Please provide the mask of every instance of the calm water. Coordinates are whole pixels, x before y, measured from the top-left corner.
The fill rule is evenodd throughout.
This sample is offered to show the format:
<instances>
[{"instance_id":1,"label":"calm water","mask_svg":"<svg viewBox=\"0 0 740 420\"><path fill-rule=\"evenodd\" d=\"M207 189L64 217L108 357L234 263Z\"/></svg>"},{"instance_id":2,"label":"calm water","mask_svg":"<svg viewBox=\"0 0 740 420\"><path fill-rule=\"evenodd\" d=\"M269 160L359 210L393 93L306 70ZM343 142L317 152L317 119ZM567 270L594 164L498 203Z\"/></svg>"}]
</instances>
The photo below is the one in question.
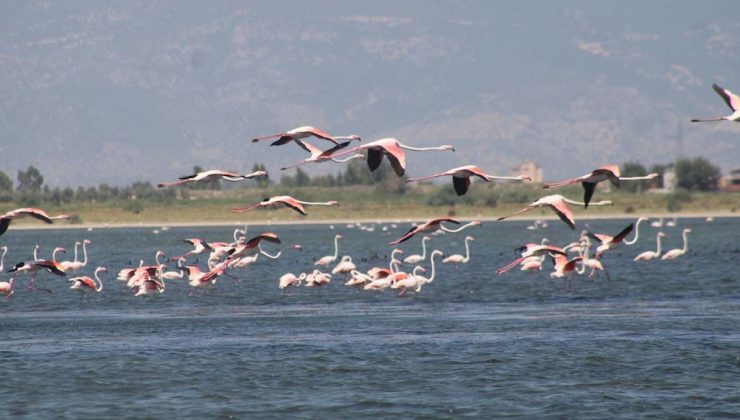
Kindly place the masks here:
<instances>
[{"instance_id":1,"label":"calm water","mask_svg":"<svg viewBox=\"0 0 740 420\"><path fill-rule=\"evenodd\" d=\"M243 281L220 278L215 288L189 297L187 284L171 280L164 295L136 299L114 276L116 271L143 258L150 262L159 248L174 256L189 249L179 239L191 237L231 241L233 228L173 228L155 235L151 229L116 229L37 231L9 230L0 241L11 248L5 265L30 258L34 243L41 242L44 258L55 245L71 250L75 240L90 238L88 275L100 264L112 269L103 292L84 300L61 278L41 273L37 285L54 289L54 294L26 291L27 277L22 277L14 299L0 301L0 417L202 416L213 417L364 417L387 416L442 417L513 415L535 417L737 417L740 413L740 219L717 218L712 224L699 219L680 219L676 228L665 228L667 249L681 247L680 228L691 227L690 252L677 261L632 263L632 257L655 246L656 229L643 225L640 241L604 257L612 280L575 278L573 291L564 290L561 281L550 280L546 272L525 273L515 270L498 277L491 272L514 258L513 247L546 236L556 243L570 242L577 235L558 222L536 232L524 229L530 222L488 223L467 232L475 236L470 264L457 268L445 266L438 270L437 279L419 294L399 298L393 293L374 294L346 288L338 279L320 291L303 288L281 294L276 281L284 272L310 270L313 258L333 253L333 234L342 233L341 253L351 254L361 269L384 264L390 249L385 245L409 226L369 233L340 226L273 227L287 244L303 243L304 252L287 251L279 261L264 259L237 273ZM464 234L435 236L429 247L462 254ZM589 221L594 231L616 234L628 221ZM420 254L419 237L403 248ZM250 227L250 235L268 228Z\"/></svg>"}]
</instances>

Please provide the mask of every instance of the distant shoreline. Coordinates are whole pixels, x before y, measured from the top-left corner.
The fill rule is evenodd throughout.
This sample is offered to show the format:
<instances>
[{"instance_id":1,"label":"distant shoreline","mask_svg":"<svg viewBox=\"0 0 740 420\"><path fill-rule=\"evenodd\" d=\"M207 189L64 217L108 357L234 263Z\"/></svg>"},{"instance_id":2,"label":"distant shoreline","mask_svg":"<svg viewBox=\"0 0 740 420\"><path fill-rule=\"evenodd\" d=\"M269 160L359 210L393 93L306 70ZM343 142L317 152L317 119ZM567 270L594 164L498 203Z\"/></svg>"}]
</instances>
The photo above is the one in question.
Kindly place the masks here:
<instances>
[{"instance_id":1,"label":"distant shoreline","mask_svg":"<svg viewBox=\"0 0 740 420\"><path fill-rule=\"evenodd\" d=\"M190 222L172 222L158 221L135 223L91 223L69 224L62 223L46 224L14 224L10 229L27 230L67 229L147 228L178 227L207 227L250 226L324 225L368 224L379 224L423 222L432 218L409 218L346 219L296 220L285 221L281 220L240 221ZM693 212L689 213L667 213L641 214L615 214L577 215L576 220L630 219L635 219L642 216L650 217L652 219L661 218L665 219L702 218L712 217L717 218L731 218L740 217L740 213L726 212L710 212L700 213ZM558 220L557 216L523 215L512 219L507 219L499 222L533 221L538 220ZM483 222L497 222L496 217L470 217L457 217L457 219L466 221L471 220L479 220Z\"/></svg>"}]
</instances>

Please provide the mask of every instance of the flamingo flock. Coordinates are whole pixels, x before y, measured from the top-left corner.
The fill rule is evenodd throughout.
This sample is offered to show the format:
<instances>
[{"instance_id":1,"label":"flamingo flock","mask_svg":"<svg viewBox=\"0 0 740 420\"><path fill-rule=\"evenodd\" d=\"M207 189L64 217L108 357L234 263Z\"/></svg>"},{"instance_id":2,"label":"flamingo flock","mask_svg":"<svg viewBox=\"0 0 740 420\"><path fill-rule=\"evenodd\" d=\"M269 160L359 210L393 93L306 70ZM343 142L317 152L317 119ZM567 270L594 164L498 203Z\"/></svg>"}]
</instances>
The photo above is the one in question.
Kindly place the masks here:
<instances>
[{"instance_id":1,"label":"flamingo flock","mask_svg":"<svg viewBox=\"0 0 740 420\"><path fill-rule=\"evenodd\" d=\"M470 249L475 237L467 235L463 241L465 253L449 254L434 248L427 259L427 245L434 235L457 233L482 224L478 219L464 223L452 217L439 217L411 226L404 234L387 244L393 247L421 235L422 253L410 255L400 261L396 256L404 253L401 249L393 249L388 265L358 268L360 261L340 252L341 233L334 235L334 253L315 259L312 267L296 274L288 272L278 278L278 288L284 290L303 286L317 288L329 285L335 276L345 277L343 284L364 291L398 290L401 296L411 293L420 293L425 285L432 283L437 273L437 261L457 267L474 260ZM201 238L182 238L190 248L181 250L165 261L166 254L162 251L155 252L153 265L141 260L138 265L119 269L116 278L136 296L163 294L169 282L185 282L194 291L212 289L222 277L242 281L235 271L247 269L261 257L273 260L283 256L283 248L273 254L264 249L262 245L279 246L283 242L274 232L265 232L249 237L245 229L234 230L233 241L209 242ZM350 147L353 141L362 142L360 135L334 136L312 125L296 128L252 139L253 144L272 139L271 147L293 143L309 155L297 164L280 168L284 170L306 164L329 162L341 164L353 159L365 159L370 171L375 171L386 157L398 177L406 176L408 152L440 151L456 152L453 145L412 146L390 137ZM615 234L595 233L586 228L577 240L562 247L551 244L544 237L541 243L527 243L517 248L518 258L495 271L499 276L520 265L523 271L541 272L549 259L553 263L549 278L562 278L568 288L573 276L583 274L590 268L589 279L601 271L608 278L605 254L618 247L634 245L638 241L640 225L648 219L641 217ZM513 214L502 216L496 220L505 220L540 207L549 208L573 231L578 223L568 205L589 207L613 205L610 200L592 201L598 183L608 181L618 188L623 181L649 180L659 176L654 173L638 177L622 177L618 165L604 165L587 174L544 184L546 190L580 183L584 190L583 201L577 201L558 194L544 195ZM66 253L63 247L55 248L51 259L38 258L38 245L32 259L15 263L7 272L13 276L6 281L0 281L0 293L11 298L19 275L29 274L28 290L38 290L34 284L38 273L48 273L61 277L88 269L88 240L75 243L73 260L57 261L57 253ZM478 166L467 164L440 173L405 179L414 182L448 176L452 178L455 193L459 196L466 194L474 178L487 183L498 180L532 182L528 176L500 176L487 173ZM214 169L183 176L175 181L158 183L161 188L178 187L186 184L221 180L235 182L268 176L267 171L257 171L247 174ZM315 202L302 200L286 195L267 197L260 202L233 208L233 212L240 213L268 207L286 207L304 216L308 206L340 206L338 201ZM6 232L14 220L29 217L48 224L71 217L64 214L53 216L38 208L19 208L0 215L0 236ZM667 260L679 258L688 252L688 235L692 230L683 229L683 246L662 254L663 231L656 234L657 249L645 251L634 257L634 261ZM98 266L91 275L80 275L69 279L71 290L103 292L103 278L109 269L104 266ZM734 112L730 116L691 121L740 121L740 97L714 84L714 89ZM322 149L309 142L312 138L332 144L328 149ZM539 221L526 229L533 230L547 227L547 222ZM305 247L296 243L288 251L301 252ZM0 268L1 272L8 247L4 245ZM78 247L82 246L83 260L79 259ZM206 267L199 265L201 255L206 262ZM177 262L173 270L166 265ZM427 263L431 273L425 277ZM635 230L632 240L625 239ZM370 232L375 229L360 227Z\"/></svg>"}]
</instances>

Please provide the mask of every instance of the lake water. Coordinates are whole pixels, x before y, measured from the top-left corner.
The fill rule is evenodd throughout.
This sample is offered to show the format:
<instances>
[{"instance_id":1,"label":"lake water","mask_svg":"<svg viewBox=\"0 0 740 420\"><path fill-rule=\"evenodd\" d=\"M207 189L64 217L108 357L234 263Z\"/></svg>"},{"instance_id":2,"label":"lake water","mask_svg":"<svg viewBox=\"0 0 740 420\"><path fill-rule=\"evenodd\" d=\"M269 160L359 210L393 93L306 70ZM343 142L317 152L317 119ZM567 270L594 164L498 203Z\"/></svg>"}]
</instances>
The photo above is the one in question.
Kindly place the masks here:
<instances>
[{"instance_id":1,"label":"lake water","mask_svg":"<svg viewBox=\"0 0 740 420\"><path fill-rule=\"evenodd\" d=\"M350 254L361 268L387 264L388 242L404 233L408 224L384 231L366 232L345 227L309 226L249 227L250 236L268 229L279 234L285 244L302 243L304 252L289 250L277 261L264 258L245 270L233 272L244 280L220 278L213 289L190 296L186 282L170 281L164 294L137 298L115 278L115 272L144 258L150 264L158 248L174 256L189 249L180 239L197 237L231 242L233 228L174 228L154 234L151 229L9 230L0 241L10 249L4 265L31 258L34 243L42 244L41 254L48 259L52 248L63 245L71 253L75 240L90 239L88 267L79 273L90 275L98 264L110 268L104 291L82 300L63 278L40 273L36 285L53 289L54 294L27 291L27 276L20 277L14 298L0 301L0 417L235 417L246 418L287 417L322 418L507 416L544 417L738 417L740 408L740 218L718 218L710 224L701 219L678 219L678 227L664 228L666 249L681 247L681 228L691 227L690 252L676 261L631 262L639 252L654 248L656 229L643 224L639 243L610 252L603 258L612 279L575 277L572 290L565 290L561 281L551 280L546 271L528 274L517 269L498 276L492 272L516 257L512 249L545 236L558 245L570 242L578 236L558 221L536 231L524 229L531 222L490 222L462 233L434 236L429 247L462 254L465 232L474 236L471 262L457 268L444 266L420 294L398 298L394 292L370 293L347 288L339 278L320 290L302 288L283 293L276 286L280 274L311 270L313 258L333 253L333 234L342 233L341 254ZM589 220L593 231L614 234L629 222L624 220ZM409 253L420 253L419 237L401 245Z\"/></svg>"}]
</instances>

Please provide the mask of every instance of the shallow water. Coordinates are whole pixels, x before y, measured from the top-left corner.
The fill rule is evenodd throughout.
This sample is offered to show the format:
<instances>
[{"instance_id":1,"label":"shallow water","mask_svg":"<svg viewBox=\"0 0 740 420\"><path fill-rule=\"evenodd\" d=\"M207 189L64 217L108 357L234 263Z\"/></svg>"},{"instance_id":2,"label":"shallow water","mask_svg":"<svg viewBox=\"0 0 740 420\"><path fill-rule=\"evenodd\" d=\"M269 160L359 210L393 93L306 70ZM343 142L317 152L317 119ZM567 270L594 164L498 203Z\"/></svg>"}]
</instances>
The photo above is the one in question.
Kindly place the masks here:
<instances>
[{"instance_id":1,"label":"shallow water","mask_svg":"<svg viewBox=\"0 0 740 420\"><path fill-rule=\"evenodd\" d=\"M312 269L312 259L333 253L333 234L342 233L341 253L351 254L362 269L385 264L390 248L384 244L405 232L406 223L388 231L365 232L343 226L307 226L251 227L250 235L269 230L279 233L285 244L302 243L304 252L289 250L278 260L261 259L249 268L234 273L243 280L221 278L213 289L190 296L186 283L171 280L164 295L135 298L113 275L143 258L152 263L157 248L173 256L189 249L180 239L194 237L230 242L232 228L175 228L155 234L149 229L115 229L40 231L9 230L0 241L11 248L4 265L30 258L34 243L41 243L44 258L55 245L72 250L75 239L90 238L89 265L80 274L91 274L97 264L111 269L103 292L83 298L60 278L41 273L37 285L55 290L53 294L26 291L27 277L21 277L15 298L0 301L0 370L1 416L98 418L102 416L334 417L409 416L419 417L502 416L657 417L730 417L740 415L740 276L738 270L740 219L718 218L711 224L699 219L679 219L678 228L664 228L666 249L681 247L681 227L691 227L690 252L679 260L632 263L632 257L655 246L655 229L643 224L639 243L616 250L603 258L612 280L575 278L572 291L542 272L525 274L517 270L498 276L492 272L514 258L513 247L546 236L559 245L574 240L576 234L554 220L547 229L525 230L529 222L491 223L466 231L475 237L470 264L458 267L438 267L437 278L420 293L400 298L393 293L365 293L343 286L338 278L321 290L302 288L283 293L276 288L279 275ZM465 253L462 234L435 236L429 246L451 253ZM628 223L623 220L589 220L592 230L613 234ZM402 247L409 253L420 253L419 237Z\"/></svg>"}]
</instances>

